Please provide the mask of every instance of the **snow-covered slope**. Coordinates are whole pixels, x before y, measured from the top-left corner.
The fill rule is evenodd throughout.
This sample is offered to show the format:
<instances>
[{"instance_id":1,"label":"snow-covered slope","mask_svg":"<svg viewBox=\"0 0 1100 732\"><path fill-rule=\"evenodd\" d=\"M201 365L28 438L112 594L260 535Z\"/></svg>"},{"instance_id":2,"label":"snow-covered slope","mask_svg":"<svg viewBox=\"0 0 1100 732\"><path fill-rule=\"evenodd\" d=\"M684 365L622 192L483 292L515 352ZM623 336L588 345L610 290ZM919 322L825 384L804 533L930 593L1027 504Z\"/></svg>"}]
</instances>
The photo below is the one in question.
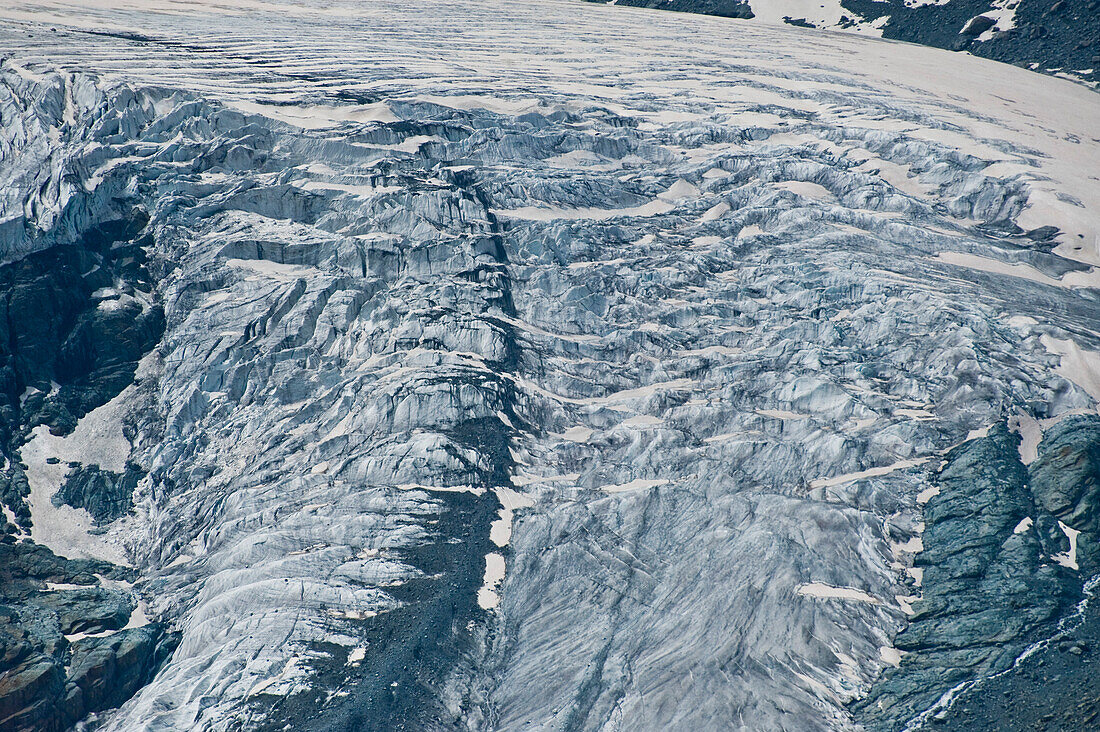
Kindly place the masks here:
<instances>
[{"instance_id":1,"label":"snow-covered slope","mask_svg":"<svg viewBox=\"0 0 1100 732\"><path fill-rule=\"evenodd\" d=\"M1083 82L1095 89L1100 83L1100 2L1094 0L934 0L928 3L918 0L709 0L587 0L593 2L732 17L759 23L786 24L818 29L858 33L960 51Z\"/></svg>"},{"instance_id":2,"label":"snow-covered slope","mask_svg":"<svg viewBox=\"0 0 1100 732\"><path fill-rule=\"evenodd\" d=\"M971 57L876 39L569 2L338 2L235 0L157 5L134 0L40 0L0 10L2 257L16 273L54 252L92 251L112 282L87 292L88 313L160 313L156 345L129 369L134 385L99 389L76 409L77 431L63 441L44 430L66 369L18 384L8 480L32 485L30 538L75 561L126 559L142 615L97 632L135 634L149 618L179 633L177 647L144 638L143 687L102 721L107 729L839 729L904 726L956 684L1000 669L1071 613L1095 567L1091 483L1049 489L1051 460L1090 441L1100 390L1100 144L1100 98L1083 87ZM1027 539L1035 580L1000 607L999 657L971 624L955 561L971 536ZM131 513L114 519L118 493L96 494L105 531L80 544L44 529L58 516L38 498L63 482L65 462L134 477ZM64 708L69 655L84 639L34 647L59 682L33 692ZM943 515L963 491L1013 486L1011 510ZM18 601L37 608L55 593L84 591L44 584ZM1013 553L988 582L1015 582ZM944 558L922 578L921 551ZM925 640L896 648L906 629Z\"/></svg>"}]
</instances>

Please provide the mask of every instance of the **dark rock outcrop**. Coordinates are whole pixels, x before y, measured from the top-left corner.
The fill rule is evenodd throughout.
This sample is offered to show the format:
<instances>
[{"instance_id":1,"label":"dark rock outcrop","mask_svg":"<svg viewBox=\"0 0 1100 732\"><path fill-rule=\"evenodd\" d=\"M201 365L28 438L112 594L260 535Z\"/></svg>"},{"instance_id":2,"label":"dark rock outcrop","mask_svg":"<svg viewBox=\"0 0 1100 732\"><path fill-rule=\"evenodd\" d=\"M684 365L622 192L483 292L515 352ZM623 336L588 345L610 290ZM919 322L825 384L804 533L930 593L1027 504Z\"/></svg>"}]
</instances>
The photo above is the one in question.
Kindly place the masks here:
<instances>
[{"instance_id":1,"label":"dark rock outcrop","mask_svg":"<svg viewBox=\"0 0 1100 732\"><path fill-rule=\"evenodd\" d=\"M984 15L980 15L974 17L966 23L960 31L960 34L967 36L976 37L993 27L997 23L994 19Z\"/></svg>"},{"instance_id":2,"label":"dark rock outcrop","mask_svg":"<svg viewBox=\"0 0 1100 732\"><path fill-rule=\"evenodd\" d=\"M127 629L108 636L86 638L72 644L65 700L65 707L70 714L78 708L87 713L117 707L131 697L140 686L145 683L173 646L174 636L164 636L162 626L148 625L142 627Z\"/></svg>"},{"instance_id":3,"label":"dark rock outcrop","mask_svg":"<svg viewBox=\"0 0 1100 732\"><path fill-rule=\"evenodd\" d=\"M23 500L29 490L15 455L31 428L44 423L57 435L71 431L80 417L114 397L132 382L137 362L159 339L164 327L163 310L147 294L152 290L140 233L148 216L136 208L129 217L95 227L75 246L56 246L0 267L0 449L12 458L0 484L0 500L12 510L23 529L30 528L30 517ZM114 506L102 505L101 516L117 516L129 507L116 501Z\"/></svg>"},{"instance_id":4,"label":"dark rock outcrop","mask_svg":"<svg viewBox=\"0 0 1100 732\"><path fill-rule=\"evenodd\" d=\"M741 0L620 0L615 4L620 5L658 9L680 12L689 12L731 18L750 19L755 17L748 2ZM597 3L601 0L589 0Z\"/></svg>"},{"instance_id":5,"label":"dark rock outcrop","mask_svg":"<svg viewBox=\"0 0 1100 732\"><path fill-rule=\"evenodd\" d=\"M1075 544L1075 559L1082 577L1089 577L1100 571L1100 453L1100 417L1093 415L1081 415L1067 418L1047 431L1042 440L1038 458L1030 467L1032 492L1039 508L1080 533ZM1062 536L1063 546L1069 540Z\"/></svg>"},{"instance_id":6,"label":"dark rock outcrop","mask_svg":"<svg viewBox=\"0 0 1100 732\"><path fill-rule=\"evenodd\" d=\"M125 593L95 587L86 589L63 590L41 593L30 601L33 606L43 608L53 612L56 616L60 632L67 635L79 633L97 633L109 630L118 630L125 625L135 606Z\"/></svg>"},{"instance_id":7,"label":"dark rock outcrop","mask_svg":"<svg viewBox=\"0 0 1100 732\"><path fill-rule=\"evenodd\" d=\"M129 510L134 489L145 473L130 462L125 472L121 474L102 469L97 465L84 465L76 464L66 477L64 483L52 499L55 505L65 504L73 507L86 509L98 525L108 523L123 515Z\"/></svg>"},{"instance_id":8,"label":"dark rock outcrop","mask_svg":"<svg viewBox=\"0 0 1100 732\"><path fill-rule=\"evenodd\" d=\"M117 706L127 699L148 680L174 647L176 636L165 632L161 625L153 624L119 631L110 635L88 637L69 643L63 639L49 652L36 651L34 643L25 636L17 623L0 609L0 649L6 669L0 676L0 729L12 732L58 732L69 728L88 715Z\"/></svg>"},{"instance_id":9,"label":"dark rock outcrop","mask_svg":"<svg viewBox=\"0 0 1100 732\"><path fill-rule=\"evenodd\" d=\"M129 592L100 586L96 575L115 580L129 578L129 571L101 561L62 559L40 545L23 542L0 545L0 729L13 732L60 732L91 713L117 706L148 680L171 651L177 636L158 623L125 629L135 607ZM47 582L62 585L67 589L51 589Z\"/></svg>"},{"instance_id":10,"label":"dark rock outcrop","mask_svg":"<svg viewBox=\"0 0 1100 732\"><path fill-rule=\"evenodd\" d=\"M987 437L970 441L952 451L937 479L940 491L925 507L924 549L914 561L923 571L922 598L915 604L910 626L895 639L896 647L905 652L900 667L885 674L866 698L854 705L855 716L871 730L894 730L921 716L937 721L956 720L956 729L1024 729L1008 722L1005 705L987 704L983 725L973 704L940 699L953 687L972 688L969 700L982 697L985 683L1038 697L1045 694L1034 681L1036 659L1017 662L1029 645L1059 636L1084 594L1084 580L1098 571L1097 540L1100 536L1100 416L1066 417L1043 436L1037 461L1025 468L1018 453L1019 438L1000 424ZM1061 658L1062 678L1090 691L1076 702L1100 702L1100 689L1089 683L1091 661ZM1057 713L1061 724L1063 711L1091 714L1096 705L1081 704ZM1088 606L1088 618L1097 614L1094 606Z\"/></svg>"},{"instance_id":11,"label":"dark rock outcrop","mask_svg":"<svg viewBox=\"0 0 1100 732\"><path fill-rule=\"evenodd\" d=\"M783 20L786 24L798 27L809 28L816 28L815 24L809 22L804 18L793 18L790 16L784 16Z\"/></svg>"}]
</instances>

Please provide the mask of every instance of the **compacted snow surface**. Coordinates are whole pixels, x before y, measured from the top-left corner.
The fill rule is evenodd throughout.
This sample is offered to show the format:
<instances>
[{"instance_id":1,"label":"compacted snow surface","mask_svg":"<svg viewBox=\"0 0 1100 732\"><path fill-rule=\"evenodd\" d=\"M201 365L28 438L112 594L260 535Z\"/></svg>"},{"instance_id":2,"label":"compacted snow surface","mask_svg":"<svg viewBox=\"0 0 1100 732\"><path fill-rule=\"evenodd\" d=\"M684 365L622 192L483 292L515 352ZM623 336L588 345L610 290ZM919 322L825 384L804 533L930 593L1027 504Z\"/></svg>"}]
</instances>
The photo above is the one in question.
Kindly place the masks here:
<instances>
[{"instance_id":1,"label":"compacted snow surface","mask_svg":"<svg viewBox=\"0 0 1100 732\"><path fill-rule=\"evenodd\" d=\"M155 678L106 721L106 729L375 728L561 729L845 729L854 725L845 706L903 658L892 645L920 593L921 504L944 451L1010 415L1050 426L1068 412L1094 412L1100 393L1100 143L1100 97L1079 86L980 59L856 36L552 0L374 2L243 0L181 2L17 0L0 9L4 261L43 247L44 234L108 219L123 205L146 210L168 328L143 370L145 389L122 400L137 426L129 459L146 470L134 506L94 547L125 547L150 616L177 626L183 641ZM1025 231L1058 226L1057 238L1036 244ZM38 433L24 455L36 463L49 436ZM1076 568L1076 545L1057 561Z\"/></svg>"}]
</instances>

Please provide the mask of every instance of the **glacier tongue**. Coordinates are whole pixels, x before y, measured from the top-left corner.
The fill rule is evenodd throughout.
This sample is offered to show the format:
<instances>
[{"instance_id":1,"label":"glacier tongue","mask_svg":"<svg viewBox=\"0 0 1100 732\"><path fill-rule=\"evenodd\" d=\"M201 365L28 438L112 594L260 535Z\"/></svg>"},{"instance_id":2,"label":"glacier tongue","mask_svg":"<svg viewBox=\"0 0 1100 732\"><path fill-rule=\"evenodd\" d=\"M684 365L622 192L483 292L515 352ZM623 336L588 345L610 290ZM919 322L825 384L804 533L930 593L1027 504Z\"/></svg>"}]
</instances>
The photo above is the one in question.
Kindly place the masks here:
<instances>
[{"instance_id":1,"label":"glacier tongue","mask_svg":"<svg viewBox=\"0 0 1100 732\"><path fill-rule=\"evenodd\" d=\"M972 58L824 33L802 49L785 29L620 11L574 3L198 3L162 12L120 0L80 13L61 0L38 0L1 12L2 94L2 259L10 262L46 246L79 246L81 232L137 208L149 213L147 246L167 324L160 344L142 366L130 410L132 460L149 472L107 538L126 545L151 615L180 629L181 644L153 680L106 720L106 729L444 729L843 729L855 725L845 707L902 658L892 645L920 592L919 572L906 573L920 544L922 495L945 450L1010 414L1045 418L1094 409L1100 322L1089 266L1100 263L1100 155L1088 136L1100 103L1088 90Z\"/></svg>"}]
</instances>

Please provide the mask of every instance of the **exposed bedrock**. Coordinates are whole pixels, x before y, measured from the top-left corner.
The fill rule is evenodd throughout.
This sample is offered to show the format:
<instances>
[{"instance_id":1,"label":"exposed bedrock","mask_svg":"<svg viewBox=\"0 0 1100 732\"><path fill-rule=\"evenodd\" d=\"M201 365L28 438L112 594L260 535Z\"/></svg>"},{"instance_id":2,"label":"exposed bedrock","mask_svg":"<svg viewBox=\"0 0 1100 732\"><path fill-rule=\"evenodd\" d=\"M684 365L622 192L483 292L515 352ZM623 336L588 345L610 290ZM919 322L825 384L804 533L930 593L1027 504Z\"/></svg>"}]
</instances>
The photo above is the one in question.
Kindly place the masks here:
<instances>
[{"instance_id":1,"label":"exposed bedrock","mask_svg":"<svg viewBox=\"0 0 1100 732\"><path fill-rule=\"evenodd\" d=\"M755 17L748 2L744 0L620 0L616 4L629 6L651 8L682 12L691 12L730 18L739 18L746 19ZM603 0L590 0L598 3Z\"/></svg>"},{"instance_id":2,"label":"exposed bedrock","mask_svg":"<svg viewBox=\"0 0 1100 732\"><path fill-rule=\"evenodd\" d=\"M957 711L973 685L973 697L1007 685L1035 660L1019 660L1080 621L1073 609L1083 598L1084 582L1096 574L1100 500L1100 417L1069 416L1043 434L1035 461L1026 467L1021 461L1020 438L1002 425L950 452L935 484L939 491L929 499L924 511L923 551L916 556L913 565L921 570L921 598L914 603L909 626L896 637L895 646L904 653L899 668L889 671L854 708L870 729L898 730L914 719L978 723L982 716ZM1083 719L1095 708L1075 705L1058 711L1056 725ZM1087 683L1089 665L1065 663L1066 684ZM988 725L1018 727L994 707L985 710ZM1078 701L1096 698L1094 688ZM1021 693L1040 695L1034 688Z\"/></svg>"},{"instance_id":3,"label":"exposed bedrock","mask_svg":"<svg viewBox=\"0 0 1100 732\"><path fill-rule=\"evenodd\" d=\"M70 560L58 557L43 546L22 542L0 545L0 727L15 732L37 732L68 729L87 715L117 706L149 680L171 650L176 638L160 624L149 624L136 612L133 597L124 589L128 572L112 565L91 560Z\"/></svg>"}]
</instances>

